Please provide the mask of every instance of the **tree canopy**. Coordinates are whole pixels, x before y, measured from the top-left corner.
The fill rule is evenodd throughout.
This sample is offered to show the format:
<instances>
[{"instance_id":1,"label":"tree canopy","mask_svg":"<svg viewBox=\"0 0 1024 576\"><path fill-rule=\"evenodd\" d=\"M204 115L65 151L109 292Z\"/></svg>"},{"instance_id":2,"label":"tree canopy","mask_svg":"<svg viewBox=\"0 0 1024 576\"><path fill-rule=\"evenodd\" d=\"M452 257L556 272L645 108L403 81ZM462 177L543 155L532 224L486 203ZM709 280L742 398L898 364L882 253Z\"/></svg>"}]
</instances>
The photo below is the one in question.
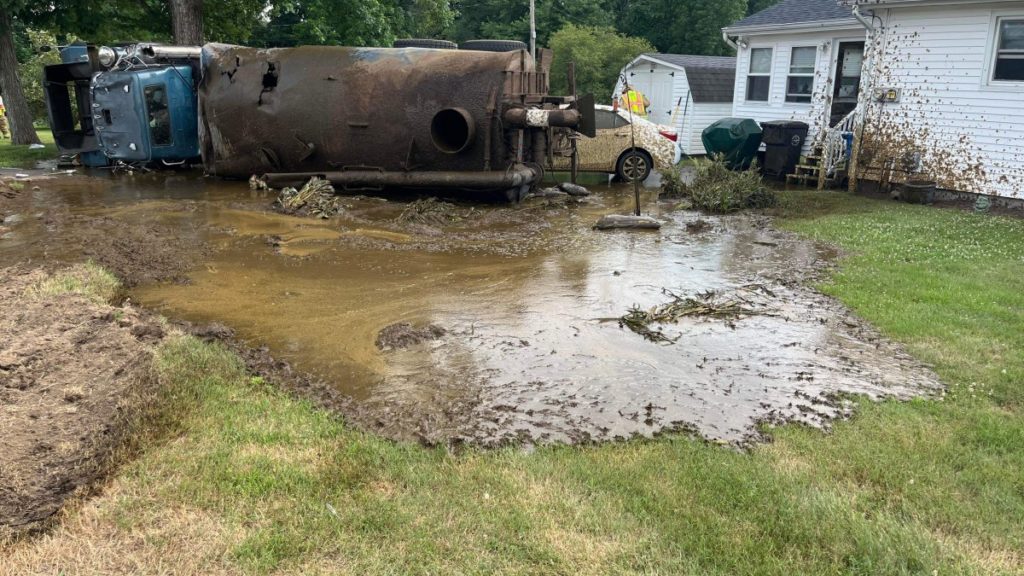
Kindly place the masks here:
<instances>
[{"instance_id":1,"label":"tree canopy","mask_svg":"<svg viewBox=\"0 0 1024 576\"><path fill-rule=\"evenodd\" d=\"M575 62L577 94L593 94L599 103L610 103L610 96L621 68L641 53L653 51L653 47L646 39L623 36L612 27L590 27L568 24L551 36L550 45L555 54L551 75L551 88L554 93L565 94L569 92L566 70L568 61Z\"/></svg>"}]
</instances>

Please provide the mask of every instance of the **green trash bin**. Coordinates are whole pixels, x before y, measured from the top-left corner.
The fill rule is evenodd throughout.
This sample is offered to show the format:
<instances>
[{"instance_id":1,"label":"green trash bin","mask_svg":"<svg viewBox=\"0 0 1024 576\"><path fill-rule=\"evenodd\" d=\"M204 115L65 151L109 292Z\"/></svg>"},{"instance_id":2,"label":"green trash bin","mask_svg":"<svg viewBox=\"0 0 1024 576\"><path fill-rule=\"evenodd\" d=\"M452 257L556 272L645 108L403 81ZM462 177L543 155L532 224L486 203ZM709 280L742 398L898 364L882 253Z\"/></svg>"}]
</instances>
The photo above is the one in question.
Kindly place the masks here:
<instances>
[{"instance_id":1,"label":"green trash bin","mask_svg":"<svg viewBox=\"0 0 1024 576\"><path fill-rule=\"evenodd\" d=\"M709 156L717 156L723 158L730 170L745 170L750 167L760 147L763 132L757 122L751 119L737 118L724 118L708 126L702 133L702 141Z\"/></svg>"}]
</instances>

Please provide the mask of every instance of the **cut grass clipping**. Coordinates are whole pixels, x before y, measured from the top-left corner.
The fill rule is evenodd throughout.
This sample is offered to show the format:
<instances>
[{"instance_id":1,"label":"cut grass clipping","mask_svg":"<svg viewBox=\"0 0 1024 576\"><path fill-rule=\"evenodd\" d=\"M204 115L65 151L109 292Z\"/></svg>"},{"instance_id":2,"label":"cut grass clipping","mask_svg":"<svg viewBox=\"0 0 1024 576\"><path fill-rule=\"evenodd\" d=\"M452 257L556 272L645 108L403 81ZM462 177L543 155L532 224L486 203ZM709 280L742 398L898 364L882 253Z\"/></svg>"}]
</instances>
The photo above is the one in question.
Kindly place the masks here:
<instances>
[{"instance_id":1,"label":"cut grass clipping","mask_svg":"<svg viewBox=\"0 0 1024 576\"><path fill-rule=\"evenodd\" d=\"M765 303L757 300L760 295L775 296L767 287L757 284L752 284L741 287L727 295L720 292L710 291L699 293L694 297L685 297L668 290L662 290L673 300L645 310L636 305L626 314L618 319L620 327L625 327L651 341L659 343L674 343L677 339L666 336L662 330L652 327L652 325L674 323L684 317L702 317L724 319L730 327L733 321L743 316L772 314Z\"/></svg>"},{"instance_id":2,"label":"cut grass clipping","mask_svg":"<svg viewBox=\"0 0 1024 576\"><path fill-rule=\"evenodd\" d=\"M755 165L744 171L732 171L727 168L724 162L717 159L694 160L695 172L691 183L687 184L681 176L673 170L662 171L662 197L685 198L690 200L692 208L710 213L722 214L736 212L740 210L770 208L777 204L776 192L764 185Z\"/></svg>"}]
</instances>

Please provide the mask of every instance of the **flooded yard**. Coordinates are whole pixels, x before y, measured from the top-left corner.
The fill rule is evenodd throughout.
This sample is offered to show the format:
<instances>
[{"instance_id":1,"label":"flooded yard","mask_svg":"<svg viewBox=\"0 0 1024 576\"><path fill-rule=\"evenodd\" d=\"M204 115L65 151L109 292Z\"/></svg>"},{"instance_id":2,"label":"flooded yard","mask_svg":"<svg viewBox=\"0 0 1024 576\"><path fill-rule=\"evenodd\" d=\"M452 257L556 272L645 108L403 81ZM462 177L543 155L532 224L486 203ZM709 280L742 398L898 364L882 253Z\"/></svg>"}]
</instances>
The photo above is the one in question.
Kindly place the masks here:
<instances>
[{"instance_id":1,"label":"flooded yard","mask_svg":"<svg viewBox=\"0 0 1024 576\"><path fill-rule=\"evenodd\" d=\"M12 202L21 216L0 239L0 264L58 262L89 255L127 281L132 302L202 327L214 323L230 327L238 341L287 363L288 370L333 387L345 401L336 405L352 423L397 439L494 445L505 443L589 442L686 430L714 441L743 444L760 439L759 424L795 421L821 427L847 411L846 394L905 398L941 389L935 376L831 299L806 287L819 271L838 256L828 247L816 246L779 231L764 216L707 217L658 201L654 188L643 191L643 210L665 222L660 231L602 232L590 228L601 215L631 210L632 188L613 184L592 185L594 195L581 201L537 198L518 205L446 204L428 219L408 218L411 198L344 197L340 215L330 219L301 218L272 212L273 192L250 190L245 182L224 182L186 174L38 180ZM619 319L634 306L647 309L668 301L670 294L693 295L709 291L737 296L759 311L734 318L687 317L659 328L668 341L654 342L620 325Z\"/></svg>"}]
</instances>

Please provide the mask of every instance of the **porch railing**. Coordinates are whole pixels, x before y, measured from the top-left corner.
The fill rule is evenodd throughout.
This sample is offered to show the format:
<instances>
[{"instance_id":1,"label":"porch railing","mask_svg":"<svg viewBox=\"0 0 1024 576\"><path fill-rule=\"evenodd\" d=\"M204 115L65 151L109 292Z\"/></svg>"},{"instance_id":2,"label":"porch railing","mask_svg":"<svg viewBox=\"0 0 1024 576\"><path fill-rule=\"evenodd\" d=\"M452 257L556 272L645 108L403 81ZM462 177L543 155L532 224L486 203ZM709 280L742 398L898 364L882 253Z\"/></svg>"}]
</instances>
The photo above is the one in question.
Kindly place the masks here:
<instances>
[{"instance_id":1,"label":"porch railing","mask_svg":"<svg viewBox=\"0 0 1024 576\"><path fill-rule=\"evenodd\" d=\"M843 163L848 160L850 141L862 114L862 103L858 104L852 111L835 125L826 129L823 136L821 157L821 172L824 177L832 177Z\"/></svg>"}]
</instances>

